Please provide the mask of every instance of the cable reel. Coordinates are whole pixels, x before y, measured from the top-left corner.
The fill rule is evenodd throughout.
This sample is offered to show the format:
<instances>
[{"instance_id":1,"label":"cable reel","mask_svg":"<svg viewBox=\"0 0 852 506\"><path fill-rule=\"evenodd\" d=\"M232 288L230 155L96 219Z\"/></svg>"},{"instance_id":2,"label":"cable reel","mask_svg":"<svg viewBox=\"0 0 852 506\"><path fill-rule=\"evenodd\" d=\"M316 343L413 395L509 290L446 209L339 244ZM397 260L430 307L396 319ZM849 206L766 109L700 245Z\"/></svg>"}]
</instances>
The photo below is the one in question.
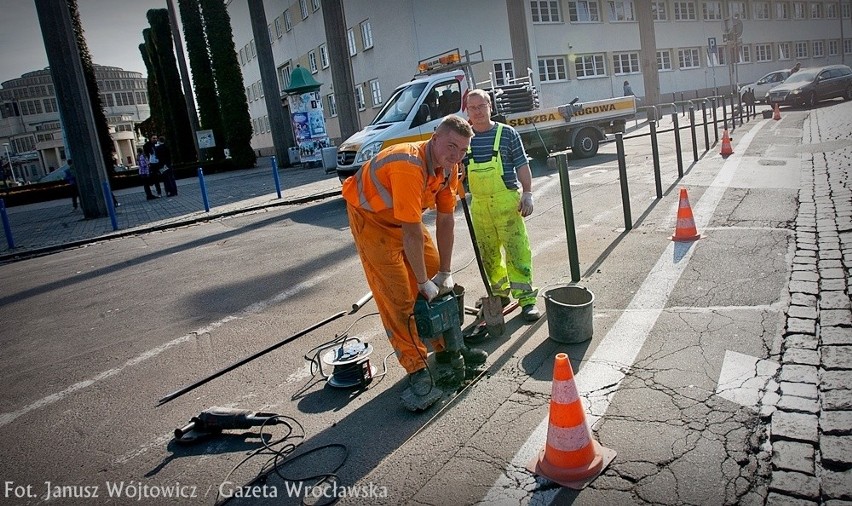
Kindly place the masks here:
<instances>
[{"instance_id":1,"label":"cable reel","mask_svg":"<svg viewBox=\"0 0 852 506\"><path fill-rule=\"evenodd\" d=\"M349 339L342 344L327 351L321 359L324 364L333 367L332 375L326 376L323 372L323 376L327 378L328 385L337 388L367 387L377 372L377 368L371 365L369 358L373 351L373 345L356 339Z\"/></svg>"}]
</instances>

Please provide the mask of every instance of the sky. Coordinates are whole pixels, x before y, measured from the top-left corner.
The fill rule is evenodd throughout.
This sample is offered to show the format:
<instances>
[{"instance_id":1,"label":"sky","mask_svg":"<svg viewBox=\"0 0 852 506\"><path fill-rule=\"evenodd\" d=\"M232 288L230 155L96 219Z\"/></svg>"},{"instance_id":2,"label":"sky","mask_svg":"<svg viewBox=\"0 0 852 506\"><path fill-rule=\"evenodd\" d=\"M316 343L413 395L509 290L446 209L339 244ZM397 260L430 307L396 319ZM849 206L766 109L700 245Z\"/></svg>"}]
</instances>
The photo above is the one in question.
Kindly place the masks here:
<instances>
[{"instance_id":1,"label":"sky","mask_svg":"<svg viewBox=\"0 0 852 506\"><path fill-rule=\"evenodd\" d=\"M151 8L166 8L166 0L77 0L81 21L89 49L95 64L118 67L148 75L137 46L143 42L142 30L149 27L145 14ZM34 0L0 0L0 83L19 77L24 73L45 68L48 64Z\"/></svg>"}]
</instances>

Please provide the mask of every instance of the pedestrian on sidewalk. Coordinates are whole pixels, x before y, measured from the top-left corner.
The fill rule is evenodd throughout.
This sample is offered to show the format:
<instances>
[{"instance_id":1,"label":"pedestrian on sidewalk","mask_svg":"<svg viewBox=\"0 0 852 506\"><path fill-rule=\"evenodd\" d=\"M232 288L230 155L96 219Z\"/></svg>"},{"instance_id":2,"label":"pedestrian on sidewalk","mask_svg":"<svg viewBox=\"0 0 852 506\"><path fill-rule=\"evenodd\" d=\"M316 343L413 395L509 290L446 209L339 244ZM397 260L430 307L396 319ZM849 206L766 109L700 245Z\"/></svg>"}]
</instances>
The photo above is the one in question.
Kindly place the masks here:
<instances>
[{"instance_id":1,"label":"pedestrian on sidewalk","mask_svg":"<svg viewBox=\"0 0 852 506\"><path fill-rule=\"evenodd\" d=\"M161 179L159 174L160 164L155 152L155 146L158 141L158 137L155 133L148 141L144 143L142 148L148 162L150 183L155 189L158 196L162 196L162 192L160 182Z\"/></svg>"},{"instance_id":2,"label":"pedestrian on sidewalk","mask_svg":"<svg viewBox=\"0 0 852 506\"><path fill-rule=\"evenodd\" d=\"M154 152L160 164L159 169L167 197L176 196L178 195L170 150L166 143L166 137L160 136L154 147Z\"/></svg>"},{"instance_id":3,"label":"pedestrian on sidewalk","mask_svg":"<svg viewBox=\"0 0 852 506\"><path fill-rule=\"evenodd\" d=\"M151 190L151 180L149 163L146 156L145 156L143 148L137 148L137 163L139 167L139 173L146 197L147 200L153 200L159 197L154 196Z\"/></svg>"},{"instance_id":4,"label":"pedestrian on sidewalk","mask_svg":"<svg viewBox=\"0 0 852 506\"><path fill-rule=\"evenodd\" d=\"M625 80L623 84L623 92L624 96L630 96L634 95L634 93L630 84L628 80Z\"/></svg>"},{"instance_id":5,"label":"pedestrian on sidewalk","mask_svg":"<svg viewBox=\"0 0 852 506\"><path fill-rule=\"evenodd\" d=\"M471 219L484 269L494 295L500 296L506 305L510 295L519 301L525 321L536 321L541 317L536 305L537 290L532 283L533 274L531 249L524 219L533 212L532 179L530 166L519 135L511 126L491 121L491 98L483 89L474 89L467 95L467 113L475 134L464 162L467 183L471 194Z\"/></svg>"}]
</instances>

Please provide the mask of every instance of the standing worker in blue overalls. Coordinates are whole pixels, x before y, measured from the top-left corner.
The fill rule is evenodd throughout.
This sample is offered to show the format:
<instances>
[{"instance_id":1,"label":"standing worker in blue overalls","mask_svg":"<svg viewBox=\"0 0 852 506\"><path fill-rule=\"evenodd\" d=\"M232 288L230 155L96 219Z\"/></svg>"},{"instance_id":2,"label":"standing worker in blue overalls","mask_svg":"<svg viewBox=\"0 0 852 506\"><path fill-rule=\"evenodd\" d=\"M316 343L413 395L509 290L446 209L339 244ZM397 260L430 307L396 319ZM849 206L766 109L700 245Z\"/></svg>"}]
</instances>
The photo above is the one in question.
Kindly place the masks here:
<instances>
[{"instance_id":1,"label":"standing worker in blue overalls","mask_svg":"<svg viewBox=\"0 0 852 506\"><path fill-rule=\"evenodd\" d=\"M481 89L474 89L467 94L467 113L475 134L465 162L467 183L471 194L471 217L484 268L494 294L501 297L505 307L509 302L509 295L518 300L525 321L536 321L541 317L536 305L537 290L532 285L532 255L524 219L533 212L532 179L530 167L519 134L511 126L491 121L491 101L487 92Z\"/></svg>"}]
</instances>

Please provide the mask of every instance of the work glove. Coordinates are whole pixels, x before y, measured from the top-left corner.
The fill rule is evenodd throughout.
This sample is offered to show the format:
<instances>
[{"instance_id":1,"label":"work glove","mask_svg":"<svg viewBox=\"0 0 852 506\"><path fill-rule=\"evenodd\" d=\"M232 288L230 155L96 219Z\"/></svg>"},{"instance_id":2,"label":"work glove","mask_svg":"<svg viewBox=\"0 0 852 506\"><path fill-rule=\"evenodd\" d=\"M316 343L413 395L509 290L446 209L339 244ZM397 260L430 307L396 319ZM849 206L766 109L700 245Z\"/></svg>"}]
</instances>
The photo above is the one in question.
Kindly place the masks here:
<instances>
[{"instance_id":1,"label":"work glove","mask_svg":"<svg viewBox=\"0 0 852 506\"><path fill-rule=\"evenodd\" d=\"M438 295L441 295L452 292L454 287L454 283L451 272L438 272L431 280L438 288Z\"/></svg>"},{"instance_id":2,"label":"work glove","mask_svg":"<svg viewBox=\"0 0 852 506\"><path fill-rule=\"evenodd\" d=\"M428 301L432 300L438 295L439 291L438 287L432 280L428 280L425 282L418 284L418 290L421 295Z\"/></svg>"},{"instance_id":3,"label":"work glove","mask_svg":"<svg viewBox=\"0 0 852 506\"><path fill-rule=\"evenodd\" d=\"M518 206L518 210L522 217L526 217L533 213L533 197L531 192L523 192Z\"/></svg>"}]
</instances>

